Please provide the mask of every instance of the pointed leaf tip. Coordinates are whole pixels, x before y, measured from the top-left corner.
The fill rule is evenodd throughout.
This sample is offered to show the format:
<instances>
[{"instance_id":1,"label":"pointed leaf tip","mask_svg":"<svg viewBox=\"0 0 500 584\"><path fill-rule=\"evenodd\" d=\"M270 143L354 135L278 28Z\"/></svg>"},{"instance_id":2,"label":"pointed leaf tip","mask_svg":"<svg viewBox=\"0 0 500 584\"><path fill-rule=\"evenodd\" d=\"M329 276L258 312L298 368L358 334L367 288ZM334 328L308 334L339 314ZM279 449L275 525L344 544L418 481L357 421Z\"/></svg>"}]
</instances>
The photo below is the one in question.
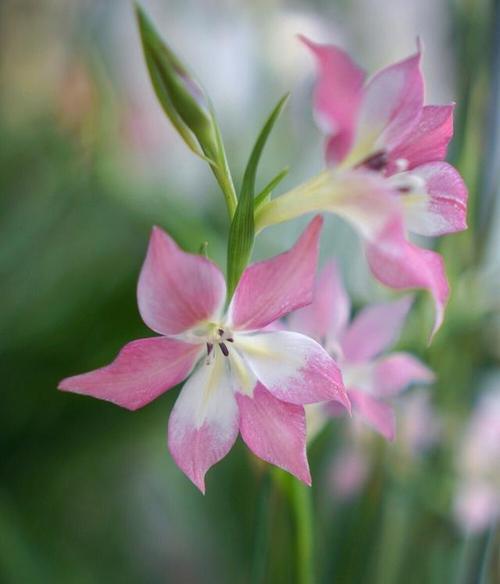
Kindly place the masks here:
<instances>
[{"instance_id":1,"label":"pointed leaf tip","mask_svg":"<svg viewBox=\"0 0 500 584\"><path fill-rule=\"evenodd\" d=\"M249 261L253 247L255 235L254 202L255 192L255 184L258 165L269 136L289 96L288 92L279 101L266 121L257 139L250 156L244 175L238 204L231 224L228 245L228 299L231 297L241 276Z\"/></svg>"}]
</instances>

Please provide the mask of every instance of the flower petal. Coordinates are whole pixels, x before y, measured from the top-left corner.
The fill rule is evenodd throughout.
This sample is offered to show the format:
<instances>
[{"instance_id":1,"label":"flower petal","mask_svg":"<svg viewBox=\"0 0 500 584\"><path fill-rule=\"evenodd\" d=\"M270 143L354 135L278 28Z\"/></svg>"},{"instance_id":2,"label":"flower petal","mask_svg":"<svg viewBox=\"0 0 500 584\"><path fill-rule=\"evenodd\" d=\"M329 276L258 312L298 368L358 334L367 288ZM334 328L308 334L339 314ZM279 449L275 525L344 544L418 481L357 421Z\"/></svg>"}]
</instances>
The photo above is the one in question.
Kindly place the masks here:
<instances>
[{"instance_id":1,"label":"flower petal","mask_svg":"<svg viewBox=\"0 0 500 584\"><path fill-rule=\"evenodd\" d=\"M342 500L349 499L357 495L365 485L369 476L371 466L373 462L367 449L361 447L355 444L349 444L342 447L336 454L331 464L330 471L330 478L329 482L334 493L338 497Z\"/></svg>"},{"instance_id":2,"label":"flower petal","mask_svg":"<svg viewBox=\"0 0 500 584\"><path fill-rule=\"evenodd\" d=\"M357 314L341 339L341 343L344 359L350 363L369 361L393 344L398 338L413 301L413 296L407 296L396 301L372 305L365 308Z\"/></svg>"},{"instance_id":3,"label":"flower petal","mask_svg":"<svg viewBox=\"0 0 500 584\"><path fill-rule=\"evenodd\" d=\"M245 270L236 289L229 311L229 318L232 328L241 330L260 329L290 312L311 302L319 248L319 238L323 220L318 215L308 226L294 246L288 251L270 259L253 264Z\"/></svg>"},{"instance_id":4,"label":"flower petal","mask_svg":"<svg viewBox=\"0 0 500 584\"><path fill-rule=\"evenodd\" d=\"M410 135L391 152L388 170L391 174L395 169L397 159L406 161L409 170L427 162L440 161L446 157L447 147L453 135L453 118L454 104L443 106L424 106L419 122Z\"/></svg>"},{"instance_id":5,"label":"flower petal","mask_svg":"<svg viewBox=\"0 0 500 584\"><path fill-rule=\"evenodd\" d=\"M468 477L459 483L458 490L455 496L454 507L454 512L457 520L465 531L472 534L476 534L494 525L500 517L500 496L497 488L486 480L474 477L470 478Z\"/></svg>"},{"instance_id":6,"label":"flower petal","mask_svg":"<svg viewBox=\"0 0 500 584\"><path fill-rule=\"evenodd\" d=\"M238 435L239 418L238 409L225 357L216 353L215 358L209 365L202 363L183 387L170 416L168 427L168 445L172 456L179 467L201 491L205 492L205 475L209 468L219 461L229 452Z\"/></svg>"},{"instance_id":7,"label":"flower petal","mask_svg":"<svg viewBox=\"0 0 500 584\"><path fill-rule=\"evenodd\" d=\"M313 300L311 304L292 313L289 318L289 326L290 330L302 333L313 338L319 342L326 341L329 345L338 341L349 319L351 306L349 297L344 288L339 269L335 261L330 261L316 279Z\"/></svg>"},{"instance_id":8,"label":"flower petal","mask_svg":"<svg viewBox=\"0 0 500 584\"><path fill-rule=\"evenodd\" d=\"M317 342L301 334L284 331L280 332L271 332L249 335L239 335L235 343L261 383L278 399L295 404L304 404L330 400L339 401L349 410L349 403L344 388L341 374L335 362Z\"/></svg>"},{"instance_id":9,"label":"flower petal","mask_svg":"<svg viewBox=\"0 0 500 584\"><path fill-rule=\"evenodd\" d=\"M372 172L358 171L338 173L336 179L336 197L330 206L325 209L330 211L346 220L367 240L373 240L378 237L388 223L401 216L402 210L401 202L389 187L383 177Z\"/></svg>"},{"instance_id":10,"label":"flower petal","mask_svg":"<svg viewBox=\"0 0 500 584\"><path fill-rule=\"evenodd\" d=\"M407 353L394 353L378 361L375 366L373 378L373 387L376 394L382 397L389 397L399 393L413 383L431 383L435 381L435 376L433 372L419 360Z\"/></svg>"},{"instance_id":11,"label":"flower petal","mask_svg":"<svg viewBox=\"0 0 500 584\"><path fill-rule=\"evenodd\" d=\"M311 180L281 196L275 198L261 206L256 215L256 230L259 231L269 226L296 218L301 215L314 212L331 212L348 221L365 238L369 240L375 239L391 219L402 216L403 210L401 197L397 195L386 178L378 173L361 169L353 171L338 170L334 171L330 169Z\"/></svg>"},{"instance_id":12,"label":"flower petal","mask_svg":"<svg viewBox=\"0 0 500 584\"><path fill-rule=\"evenodd\" d=\"M59 385L59 389L102 399L131 410L135 410L147 404L164 392L179 383L187 376L200 354L200 346L162 337L136 340L127 344L111 364L93 371L64 379Z\"/></svg>"},{"instance_id":13,"label":"flower petal","mask_svg":"<svg viewBox=\"0 0 500 584\"><path fill-rule=\"evenodd\" d=\"M255 388L252 397L237 392L236 396L240 413L240 430L242 438L250 449L260 458L289 472L307 484L311 485L311 479L306 452L306 431L305 414L303 406L283 402L275 397L259 383Z\"/></svg>"},{"instance_id":14,"label":"flower petal","mask_svg":"<svg viewBox=\"0 0 500 584\"><path fill-rule=\"evenodd\" d=\"M398 290L416 288L422 288L427 290L432 294L435 304L435 320L431 338L437 331L442 323L445 309L449 295L449 288L446 276L443 259L440 255L428 249L420 248L406 240L401 224L397 222L391 222L387 227L376 242L367 246L366 251L367 259L371 269L376 278L385 285Z\"/></svg>"},{"instance_id":15,"label":"flower petal","mask_svg":"<svg viewBox=\"0 0 500 584\"><path fill-rule=\"evenodd\" d=\"M423 108L423 82L420 66L420 51L415 55L381 70L372 77L367 83L359 110L358 122L353 149L344 162L349 167L361 162L369 156L379 152L389 152L404 141L417 125Z\"/></svg>"},{"instance_id":16,"label":"flower petal","mask_svg":"<svg viewBox=\"0 0 500 584\"><path fill-rule=\"evenodd\" d=\"M388 404L370 395L366 392L350 389L348 395L352 405L353 415L359 417L370 426L389 441L394 440L395 434L395 418L393 408Z\"/></svg>"},{"instance_id":17,"label":"flower petal","mask_svg":"<svg viewBox=\"0 0 500 584\"><path fill-rule=\"evenodd\" d=\"M416 167L411 173L423 186L425 191L421 193L410 194L402 197L404 208L406 226L411 231L418 234L428 236L439 236L444 234L458 232L466 229L467 201L468 195L467 188L459 173L450 165L444 162L433 162Z\"/></svg>"},{"instance_id":18,"label":"flower petal","mask_svg":"<svg viewBox=\"0 0 500 584\"><path fill-rule=\"evenodd\" d=\"M325 45L317 44L304 37L299 37L310 48L316 58L319 72L314 94L314 109L319 125L329 136L327 151L328 162L334 163L342 160L349 150L352 142L356 118L362 95L362 90L365 74L344 51L333 45Z\"/></svg>"},{"instance_id":19,"label":"flower petal","mask_svg":"<svg viewBox=\"0 0 500 584\"><path fill-rule=\"evenodd\" d=\"M226 289L223 275L216 265L204 257L184 252L177 245L171 237L158 227L153 227L147 254L140 276L137 290L139 310L144 321L151 329L162 334L178 334L215 315L221 310L224 302Z\"/></svg>"}]
</instances>

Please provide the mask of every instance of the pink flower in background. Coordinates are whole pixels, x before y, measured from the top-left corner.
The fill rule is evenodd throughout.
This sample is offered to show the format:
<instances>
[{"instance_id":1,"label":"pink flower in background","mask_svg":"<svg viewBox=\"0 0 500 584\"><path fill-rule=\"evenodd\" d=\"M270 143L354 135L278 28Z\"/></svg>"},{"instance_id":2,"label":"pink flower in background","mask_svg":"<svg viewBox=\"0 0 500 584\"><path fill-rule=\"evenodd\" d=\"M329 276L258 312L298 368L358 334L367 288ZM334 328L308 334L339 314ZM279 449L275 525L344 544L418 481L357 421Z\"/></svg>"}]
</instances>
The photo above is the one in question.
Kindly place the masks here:
<instances>
[{"instance_id":1,"label":"pink flower in background","mask_svg":"<svg viewBox=\"0 0 500 584\"><path fill-rule=\"evenodd\" d=\"M337 498L341 500L347 500L357 495L361 491L369 477L372 467L373 462L370 457L368 450L354 440L351 444L343 446L336 455L330 466L328 479L330 487Z\"/></svg>"},{"instance_id":2,"label":"pink flower in background","mask_svg":"<svg viewBox=\"0 0 500 584\"><path fill-rule=\"evenodd\" d=\"M453 105L437 106L424 106L424 86L420 66L420 50L414 55L379 71L365 83L365 74L344 51L332 45L321 45L302 38L317 59L319 74L315 89L314 106L318 122L327 135L326 157L329 164L336 168L337 180L352 185L344 206L344 215L358 227L367 241L366 254L372 272L384 284L396 289L425 288L433 295L436 307L435 332L441 324L449 291L442 258L433 251L421 248L408 241L407 232L428 236L438 236L466 229L467 189L458 172L444 160L448 144L453 134Z\"/></svg>"},{"instance_id":3,"label":"pink flower in background","mask_svg":"<svg viewBox=\"0 0 500 584\"><path fill-rule=\"evenodd\" d=\"M311 480L305 450L305 417L303 404L335 399L346 408L350 408L339 370L334 361L316 341L295 332L261 330L287 313L310 302L312 297L322 219L316 217L290 251L248 267L242 276L227 312L223 314L226 289L224 278L218 267L208 259L182 251L163 230L154 228L138 285L138 306L144 322L162 336L137 340L126 345L110 365L90 372L65 379L58 385L62 389L103 399L132 410L142 407L189 376L173 408L168 427L168 445L174 460L199 489L204 492L204 476L208 469L228 453L240 432L244 441L257 456L290 472L310 485Z\"/></svg>"},{"instance_id":4,"label":"pink flower in background","mask_svg":"<svg viewBox=\"0 0 500 584\"><path fill-rule=\"evenodd\" d=\"M398 411L398 442L412 458L417 457L432 447L440 440L442 428L442 421L438 413L433 406L431 398L430 391L425 391L422 387L417 390L405 396Z\"/></svg>"},{"instance_id":5,"label":"pink flower in background","mask_svg":"<svg viewBox=\"0 0 500 584\"><path fill-rule=\"evenodd\" d=\"M317 280L312 303L291 315L289 319L290 328L304 333L319 341L339 363L354 415L361 419L386 438L392 440L395 434L395 423L393 409L388 400L398 394L412 383L431 383L434 379L434 374L416 358L406 352L397 352L387 355L383 354L397 339L411 305L412 297L405 297L397 301L372 305L363 309L349 323L351 308L349 298L344 288L336 265L332 262L322 271ZM324 405L332 415L336 415L339 411L334 403Z\"/></svg>"},{"instance_id":6,"label":"pink flower in background","mask_svg":"<svg viewBox=\"0 0 500 584\"><path fill-rule=\"evenodd\" d=\"M475 533L485 530L500 518L500 386L495 386L482 394L466 429L463 441L458 452L458 460L459 484L455 499L455 515L459 523L465 531Z\"/></svg>"},{"instance_id":7,"label":"pink flower in background","mask_svg":"<svg viewBox=\"0 0 500 584\"><path fill-rule=\"evenodd\" d=\"M431 402L429 391L417 386L415 390L397 399L398 426L398 441L390 446L391 459L397 459L397 468L406 467L418 463L418 459L436 444L440 438L441 428L441 421ZM365 486L377 462L377 448L373 448L373 433L369 433L366 424L348 424L342 445L331 462L329 472L329 486L337 498L341 500L347 500L357 495ZM315 404L307 408L318 408Z\"/></svg>"}]
</instances>

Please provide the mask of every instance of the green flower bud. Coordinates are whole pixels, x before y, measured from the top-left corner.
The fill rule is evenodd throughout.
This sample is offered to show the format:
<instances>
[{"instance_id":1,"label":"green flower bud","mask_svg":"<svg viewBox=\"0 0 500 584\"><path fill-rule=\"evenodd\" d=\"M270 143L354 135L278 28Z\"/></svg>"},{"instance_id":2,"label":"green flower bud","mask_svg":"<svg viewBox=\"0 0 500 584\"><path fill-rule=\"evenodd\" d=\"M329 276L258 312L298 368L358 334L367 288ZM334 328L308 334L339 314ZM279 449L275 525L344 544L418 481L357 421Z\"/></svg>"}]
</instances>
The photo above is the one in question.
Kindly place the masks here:
<instances>
[{"instance_id":1,"label":"green flower bud","mask_svg":"<svg viewBox=\"0 0 500 584\"><path fill-rule=\"evenodd\" d=\"M156 95L170 120L190 149L199 155L207 157L212 160L217 158L218 147L216 124L210 108L209 101L201 87L174 53L161 39L149 19L140 7L136 5L136 12L145 58Z\"/></svg>"}]
</instances>

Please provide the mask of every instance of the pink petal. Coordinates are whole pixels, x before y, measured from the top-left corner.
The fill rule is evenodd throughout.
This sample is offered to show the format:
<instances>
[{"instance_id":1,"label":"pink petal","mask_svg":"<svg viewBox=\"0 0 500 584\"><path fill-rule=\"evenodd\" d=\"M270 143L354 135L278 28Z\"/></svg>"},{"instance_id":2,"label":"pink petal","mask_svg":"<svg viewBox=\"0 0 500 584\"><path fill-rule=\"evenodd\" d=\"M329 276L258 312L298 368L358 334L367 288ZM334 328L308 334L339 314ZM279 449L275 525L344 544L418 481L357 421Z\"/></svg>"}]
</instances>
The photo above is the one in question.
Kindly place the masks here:
<instances>
[{"instance_id":1,"label":"pink petal","mask_svg":"<svg viewBox=\"0 0 500 584\"><path fill-rule=\"evenodd\" d=\"M390 162L388 170L391 174L395 169L394 163L399 159L407 161L407 169L411 169L428 162L443 160L446 156L447 148L453 134L453 116L454 104L444 106L424 106L419 122L409 136L390 153Z\"/></svg>"},{"instance_id":2,"label":"pink petal","mask_svg":"<svg viewBox=\"0 0 500 584\"><path fill-rule=\"evenodd\" d=\"M459 173L450 165L445 162L433 162L419 166L410 173L420 178L425 185L425 189L428 196L424 199L425 205L405 206L405 219L408 230L418 234L428 236L438 236L465 230L467 226L467 201L468 195L467 188Z\"/></svg>"},{"instance_id":3,"label":"pink petal","mask_svg":"<svg viewBox=\"0 0 500 584\"><path fill-rule=\"evenodd\" d=\"M177 334L185 331L200 322L211 318L221 310L225 297L226 288L223 275L216 265L204 257L184 252L177 245L165 232L157 227L153 227L147 254L140 276L137 290L139 310L144 321L151 329L163 334Z\"/></svg>"},{"instance_id":4,"label":"pink petal","mask_svg":"<svg viewBox=\"0 0 500 584\"><path fill-rule=\"evenodd\" d=\"M336 496L342 499L347 499L353 497L359 493L367 481L371 467L371 463L368 452L361 448L350 444L341 449L336 455L332 462L330 472L330 483Z\"/></svg>"},{"instance_id":5,"label":"pink petal","mask_svg":"<svg viewBox=\"0 0 500 584\"><path fill-rule=\"evenodd\" d=\"M475 534L480 532L494 525L500 517L500 496L496 487L483 480L474 478L466 480L460 485L457 493L455 499L454 509L455 515L462 528L467 532Z\"/></svg>"},{"instance_id":6,"label":"pink petal","mask_svg":"<svg viewBox=\"0 0 500 584\"><path fill-rule=\"evenodd\" d=\"M396 301L368 306L359 312L343 336L341 343L345 360L351 362L362 362L370 360L394 344L399 336L407 315L411 307L413 300L413 296L407 296Z\"/></svg>"},{"instance_id":7,"label":"pink petal","mask_svg":"<svg viewBox=\"0 0 500 584\"><path fill-rule=\"evenodd\" d=\"M383 151L389 152L407 138L417 125L421 115L423 104L423 81L420 66L420 51L418 53L404 60L383 69L373 76L367 83L359 112L356 143L373 142L372 152Z\"/></svg>"},{"instance_id":8,"label":"pink petal","mask_svg":"<svg viewBox=\"0 0 500 584\"><path fill-rule=\"evenodd\" d=\"M330 188L335 194L331 201L322 201L322 206L318 205L318 209L322 208L335 214L347 221L367 240L373 240L378 237L388 223L402 216L403 209L401 198L394 193L386 178L374 172L359 169L352 171L345 171L332 173L333 180Z\"/></svg>"},{"instance_id":9,"label":"pink petal","mask_svg":"<svg viewBox=\"0 0 500 584\"><path fill-rule=\"evenodd\" d=\"M353 415L358 416L366 423L388 440L394 440L395 434L395 418L393 409L390 405L380 400L373 397L366 392L350 389L348 395L352 405Z\"/></svg>"},{"instance_id":10,"label":"pink petal","mask_svg":"<svg viewBox=\"0 0 500 584\"><path fill-rule=\"evenodd\" d=\"M187 376L200 354L200 346L191 344L168 338L157 337L137 340L127 344L111 364L96 370L64 379L59 385L59 389L102 399L131 410L135 410L147 404L166 391L180 382Z\"/></svg>"},{"instance_id":11,"label":"pink petal","mask_svg":"<svg viewBox=\"0 0 500 584\"><path fill-rule=\"evenodd\" d=\"M420 361L408 353L394 353L376 362L374 373L374 390L380 397L389 397L397 394L413 383L431 383L436 380L434 373Z\"/></svg>"},{"instance_id":12,"label":"pink petal","mask_svg":"<svg viewBox=\"0 0 500 584\"><path fill-rule=\"evenodd\" d=\"M236 396L240 413L240 431L243 439L249 448L260 458L289 472L307 484L311 486L311 479L306 452L306 428L304 407L284 402L276 398L260 384L256 385L252 397L237 392Z\"/></svg>"},{"instance_id":13,"label":"pink petal","mask_svg":"<svg viewBox=\"0 0 500 584\"><path fill-rule=\"evenodd\" d=\"M238 409L232 386L223 357L216 355L215 360L209 365L202 363L185 384L173 408L168 424L168 445L172 456L179 467L201 491L205 492L205 475L209 468L222 459L232 447L238 435L239 419Z\"/></svg>"},{"instance_id":14,"label":"pink petal","mask_svg":"<svg viewBox=\"0 0 500 584\"><path fill-rule=\"evenodd\" d=\"M443 428L442 420L434 408L431 402L428 390L420 388L416 391L412 392L402 400L401 416L402 414L401 422L398 426L399 432L399 439L411 456L417 457L439 442Z\"/></svg>"},{"instance_id":15,"label":"pink petal","mask_svg":"<svg viewBox=\"0 0 500 584\"><path fill-rule=\"evenodd\" d=\"M350 313L350 300L343 286L339 269L335 261L330 261L316 279L313 302L309 305L292 313L289 318L289 328L294 331L299 332L311 337L320 342L327 339L333 342L339 339L349 319Z\"/></svg>"},{"instance_id":16,"label":"pink petal","mask_svg":"<svg viewBox=\"0 0 500 584\"><path fill-rule=\"evenodd\" d=\"M362 90L365 74L344 51L332 45L325 45L317 44L304 37L299 38L311 49L316 59L319 72L314 94L314 109L320 126L330 136L327 148L327 155L329 162L335 163L343 159L349 150L352 143L355 122L362 94Z\"/></svg>"},{"instance_id":17,"label":"pink petal","mask_svg":"<svg viewBox=\"0 0 500 584\"><path fill-rule=\"evenodd\" d=\"M288 251L270 259L253 264L245 270L237 287L229 311L230 319L234 328L242 330L260 329L295 309L311 303L319 248L319 238L323 220L319 215L308 224L308 226L294 246Z\"/></svg>"},{"instance_id":18,"label":"pink petal","mask_svg":"<svg viewBox=\"0 0 500 584\"><path fill-rule=\"evenodd\" d=\"M234 345L243 355L258 379L274 396L283 401L298 405L331 400L339 401L349 410L349 403L344 388L341 374L335 362L317 342L301 334L283 331L246 335L239 335Z\"/></svg>"},{"instance_id":19,"label":"pink petal","mask_svg":"<svg viewBox=\"0 0 500 584\"><path fill-rule=\"evenodd\" d=\"M449 295L449 288L444 267L443 258L438 254L430 250L420 248L406 240L402 226L399 222L391 222L387 227L376 242L367 246L366 253L368 262L373 273L378 280L389 287L399 290L415 288L422 288L427 290L432 294L435 304L435 321L431 337L436 333L442 323L445 309Z\"/></svg>"}]
</instances>

